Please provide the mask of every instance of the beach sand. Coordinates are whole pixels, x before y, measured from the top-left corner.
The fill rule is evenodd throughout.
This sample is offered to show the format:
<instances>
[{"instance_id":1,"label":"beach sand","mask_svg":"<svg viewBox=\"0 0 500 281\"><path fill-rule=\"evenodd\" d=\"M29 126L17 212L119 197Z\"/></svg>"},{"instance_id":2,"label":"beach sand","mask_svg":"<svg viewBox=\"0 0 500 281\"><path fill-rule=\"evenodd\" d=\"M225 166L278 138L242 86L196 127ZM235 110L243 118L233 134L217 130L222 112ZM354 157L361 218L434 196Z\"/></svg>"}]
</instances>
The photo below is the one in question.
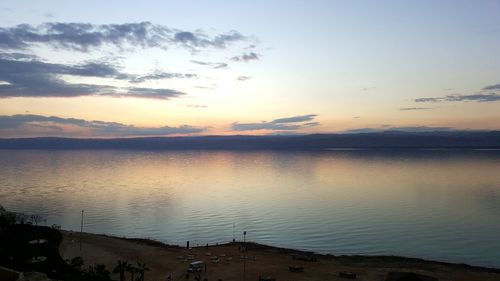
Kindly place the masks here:
<instances>
[{"instance_id":1,"label":"beach sand","mask_svg":"<svg viewBox=\"0 0 500 281\"><path fill-rule=\"evenodd\" d=\"M441 280L500 280L500 270L491 269L397 257L342 256L320 255L292 250L272 247L250 243L245 253L241 251L242 244L213 245L208 247L197 247L189 250L176 246L169 246L158 242L142 239L128 239L94 234L63 231L64 238L60 248L61 256L66 260L80 255L85 260L85 266L97 263L105 264L111 272L118 260L128 260L129 263L144 262L151 270L146 272L145 281L164 281L170 273L175 280L194 280L195 274L191 273L188 279L186 279L187 268L190 262L198 260L205 261L207 265L207 271L200 273L202 281L205 277L210 281L225 280L259 280L259 276L266 277L274 277L278 281L347 280L339 277L339 271L351 272L357 275L357 280L384 280L388 271L411 271L435 277ZM289 272L289 266L303 267L303 272ZM220 259L217 264L211 260L215 255ZM307 261L302 259L313 257L317 261ZM118 274L113 274L112 279L119 280ZM80 251L80 236L83 243ZM130 275L126 274L126 280L130 280Z\"/></svg>"}]
</instances>

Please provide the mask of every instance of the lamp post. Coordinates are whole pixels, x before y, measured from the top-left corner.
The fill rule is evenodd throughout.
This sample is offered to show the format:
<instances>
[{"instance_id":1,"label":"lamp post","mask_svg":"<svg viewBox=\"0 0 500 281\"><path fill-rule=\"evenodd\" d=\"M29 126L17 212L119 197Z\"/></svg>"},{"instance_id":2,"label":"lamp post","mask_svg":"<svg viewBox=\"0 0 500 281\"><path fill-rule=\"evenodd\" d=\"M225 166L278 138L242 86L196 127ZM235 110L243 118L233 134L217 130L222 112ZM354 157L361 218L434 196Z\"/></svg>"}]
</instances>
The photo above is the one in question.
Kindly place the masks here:
<instances>
[{"instance_id":1,"label":"lamp post","mask_svg":"<svg viewBox=\"0 0 500 281\"><path fill-rule=\"evenodd\" d=\"M233 237L232 241L234 244L235 240L235 223L233 223L233 235L232 239Z\"/></svg>"},{"instance_id":2,"label":"lamp post","mask_svg":"<svg viewBox=\"0 0 500 281\"><path fill-rule=\"evenodd\" d=\"M81 224L80 239L80 252L82 249L82 242L83 228L84 212L84 210L82 210L81 215Z\"/></svg>"},{"instance_id":3,"label":"lamp post","mask_svg":"<svg viewBox=\"0 0 500 281\"><path fill-rule=\"evenodd\" d=\"M248 232L244 231L243 233L244 237L244 265L243 280L245 281L246 279L246 258L247 260L246 251L246 233Z\"/></svg>"}]
</instances>

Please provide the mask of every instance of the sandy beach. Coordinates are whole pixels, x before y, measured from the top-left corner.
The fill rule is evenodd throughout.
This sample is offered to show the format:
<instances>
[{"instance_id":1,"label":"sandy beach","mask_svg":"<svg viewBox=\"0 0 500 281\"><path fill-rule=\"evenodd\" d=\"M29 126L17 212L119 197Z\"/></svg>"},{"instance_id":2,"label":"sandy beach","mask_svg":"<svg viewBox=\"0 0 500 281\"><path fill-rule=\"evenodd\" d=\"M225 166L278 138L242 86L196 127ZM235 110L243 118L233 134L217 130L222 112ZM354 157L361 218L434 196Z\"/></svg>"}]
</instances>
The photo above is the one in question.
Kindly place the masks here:
<instances>
[{"instance_id":1,"label":"sandy beach","mask_svg":"<svg viewBox=\"0 0 500 281\"><path fill-rule=\"evenodd\" d=\"M145 280L167 280L167 276L171 275L173 280L195 280L196 274L192 274L186 279L187 268L190 262L200 260L206 262L207 270L200 273L201 281L205 278L209 280L259 280L259 276L291 281L308 280L346 280L338 276L340 272L356 273L357 280L385 280L388 271L410 271L438 278L442 280L500 280L500 270L397 257L339 256L321 255L249 243L246 252L242 252L242 244L237 243L187 249L177 246L171 246L150 240L136 239L129 239L85 233L81 235L75 232L63 231L64 238L60 248L61 256L67 260L80 255L87 265L102 263L111 271L119 260L126 260L130 263L142 262L147 264L151 271L146 271ZM292 267L303 267L303 272L292 272L288 269ZM119 280L118 274L113 274L112 279ZM125 277L130 281L130 274ZM307 261L310 257L314 261Z\"/></svg>"}]
</instances>

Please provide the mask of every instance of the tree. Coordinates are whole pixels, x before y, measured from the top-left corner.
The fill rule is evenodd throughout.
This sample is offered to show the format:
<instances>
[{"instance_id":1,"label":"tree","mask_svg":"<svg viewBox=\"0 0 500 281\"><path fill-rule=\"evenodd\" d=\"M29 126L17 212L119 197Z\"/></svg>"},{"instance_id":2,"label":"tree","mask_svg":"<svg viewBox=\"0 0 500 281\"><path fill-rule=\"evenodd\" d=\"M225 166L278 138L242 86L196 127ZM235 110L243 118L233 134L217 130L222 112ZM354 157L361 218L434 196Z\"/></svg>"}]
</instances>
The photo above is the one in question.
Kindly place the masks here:
<instances>
[{"instance_id":1,"label":"tree","mask_svg":"<svg viewBox=\"0 0 500 281\"><path fill-rule=\"evenodd\" d=\"M119 273L120 275L120 281L125 281L125 272L129 270L128 269L130 265L127 260L121 261L123 260L118 260L116 267L113 269L113 273Z\"/></svg>"},{"instance_id":2,"label":"tree","mask_svg":"<svg viewBox=\"0 0 500 281\"><path fill-rule=\"evenodd\" d=\"M150 269L145 265L147 264L143 263L137 262L137 268L136 268L139 275L140 275L138 279L140 281L144 281L144 279L145 271L149 271Z\"/></svg>"},{"instance_id":3,"label":"tree","mask_svg":"<svg viewBox=\"0 0 500 281\"><path fill-rule=\"evenodd\" d=\"M40 215L34 214L29 217L31 220L32 224L35 224L35 226L38 226L38 224L42 219L42 217Z\"/></svg>"},{"instance_id":4,"label":"tree","mask_svg":"<svg viewBox=\"0 0 500 281\"><path fill-rule=\"evenodd\" d=\"M104 280L110 280L110 273L106 268L104 264L96 264L93 266L89 266L88 270L87 271L88 276L94 280L106 281Z\"/></svg>"},{"instance_id":5,"label":"tree","mask_svg":"<svg viewBox=\"0 0 500 281\"><path fill-rule=\"evenodd\" d=\"M135 281L134 279L134 275L137 271L137 268L131 264L128 264L126 267L126 271L131 273L131 281Z\"/></svg>"},{"instance_id":6,"label":"tree","mask_svg":"<svg viewBox=\"0 0 500 281\"><path fill-rule=\"evenodd\" d=\"M70 266L78 270L80 270L83 265L84 265L84 261L82 257L78 256L73 258L72 258L69 264L70 264Z\"/></svg>"}]
</instances>

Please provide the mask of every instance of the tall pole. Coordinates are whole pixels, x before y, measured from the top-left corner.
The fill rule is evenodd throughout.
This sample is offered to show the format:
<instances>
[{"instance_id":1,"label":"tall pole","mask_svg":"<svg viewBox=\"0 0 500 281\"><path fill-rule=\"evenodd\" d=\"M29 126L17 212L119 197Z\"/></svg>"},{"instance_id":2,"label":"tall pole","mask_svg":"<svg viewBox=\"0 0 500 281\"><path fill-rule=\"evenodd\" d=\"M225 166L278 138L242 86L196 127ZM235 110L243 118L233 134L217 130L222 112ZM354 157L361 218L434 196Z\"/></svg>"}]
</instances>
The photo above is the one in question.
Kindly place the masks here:
<instances>
[{"instance_id":1,"label":"tall pole","mask_svg":"<svg viewBox=\"0 0 500 281\"><path fill-rule=\"evenodd\" d=\"M80 239L80 252L82 249L82 242L83 228L84 214L84 210L82 210L81 213L81 224Z\"/></svg>"},{"instance_id":2,"label":"tall pole","mask_svg":"<svg viewBox=\"0 0 500 281\"><path fill-rule=\"evenodd\" d=\"M245 281L246 279L246 261L247 257L246 248L246 231L243 232L244 236L244 271L243 278L244 276L243 280Z\"/></svg>"}]
</instances>

